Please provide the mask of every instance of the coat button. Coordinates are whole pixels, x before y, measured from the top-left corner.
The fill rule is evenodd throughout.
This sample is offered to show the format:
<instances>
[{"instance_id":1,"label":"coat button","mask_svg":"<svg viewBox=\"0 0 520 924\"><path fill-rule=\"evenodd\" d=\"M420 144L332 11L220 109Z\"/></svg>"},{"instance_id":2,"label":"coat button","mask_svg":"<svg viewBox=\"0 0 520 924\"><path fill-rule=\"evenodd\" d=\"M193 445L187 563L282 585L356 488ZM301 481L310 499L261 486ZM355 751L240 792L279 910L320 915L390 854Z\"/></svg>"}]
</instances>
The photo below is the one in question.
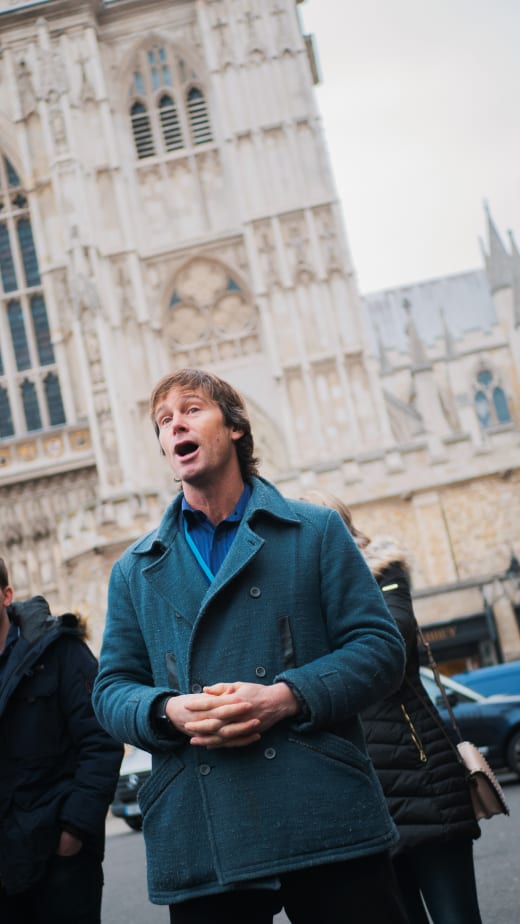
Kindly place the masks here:
<instances>
[{"instance_id":1,"label":"coat button","mask_svg":"<svg viewBox=\"0 0 520 924\"><path fill-rule=\"evenodd\" d=\"M256 676L260 678L266 676L266 671L265 667L261 666L257 666L259 667L256 667L255 672Z\"/></svg>"},{"instance_id":2,"label":"coat button","mask_svg":"<svg viewBox=\"0 0 520 924\"><path fill-rule=\"evenodd\" d=\"M202 764L199 768L199 773L204 776L204 775L208 775L211 771L211 767L210 766L206 764Z\"/></svg>"},{"instance_id":3,"label":"coat button","mask_svg":"<svg viewBox=\"0 0 520 924\"><path fill-rule=\"evenodd\" d=\"M252 586L249 592L251 597L256 598L257 598L261 595L261 591L259 587L255 586Z\"/></svg>"},{"instance_id":4,"label":"coat button","mask_svg":"<svg viewBox=\"0 0 520 924\"><path fill-rule=\"evenodd\" d=\"M269 760L274 759L276 756L276 749L271 747L264 749L264 757Z\"/></svg>"},{"instance_id":5,"label":"coat button","mask_svg":"<svg viewBox=\"0 0 520 924\"><path fill-rule=\"evenodd\" d=\"M193 683L191 686L191 692L194 693L201 693L203 689L202 685L198 683Z\"/></svg>"}]
</instances>

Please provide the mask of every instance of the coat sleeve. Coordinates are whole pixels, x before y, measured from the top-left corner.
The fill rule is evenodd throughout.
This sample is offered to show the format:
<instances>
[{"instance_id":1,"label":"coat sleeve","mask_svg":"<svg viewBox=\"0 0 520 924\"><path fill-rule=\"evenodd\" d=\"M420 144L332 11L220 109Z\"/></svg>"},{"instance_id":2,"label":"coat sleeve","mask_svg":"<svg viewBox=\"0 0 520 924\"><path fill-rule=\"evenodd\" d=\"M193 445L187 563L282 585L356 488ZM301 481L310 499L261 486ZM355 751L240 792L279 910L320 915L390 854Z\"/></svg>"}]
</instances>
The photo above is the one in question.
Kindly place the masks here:
<instances>
[{"instance_id":1,"label":"coat sleeve","mask_svg":"<svg viewBox=\"0 0 520 924\"><path fill-rule=\"evenodd\" d=\"M152 704L167 694L179 692L155 686L152 672L138 620L133 598L120 562L116 562L111 573L108 592L108 610L100 658L100 668L94 685L93 702L97 717L104 728L118 740L130 743L144 750L167 751L186 743L186 736L180 734L172 739L164 739L157 736L151 721Z\"/></svg>"},{"instance_id":2,"label":"coat sleeve","mask_svg":"<svg viewBox=\"0 0 520 924\"><path fill-rule=\"evenodd\" d=\"M321 614L326 623L330 652L326 655L278 675L276 679L288 682L308 706L309 716L302 719L300 729L309 731L321 728L331 728L375 702L387 696L401 685L405 664L405 648L401 634L385 603L383 596L365 561L336 511L330 511L321 538L320 564L320 582Z\"/></svg>"},{"instance_id":3,"label":"coat sleeve","mask_svg":"<svg viewBox=\"0 0 520 924\"><path fill-rule=\"evenodd\" d=\"M92 707L91 696L97 665L94 655L82 640L71 638L62 638L56 643L60 662L60 700L67 724L67 729L77 756L73 779L60 808L60 823L62 827L94 835L104 830L106 814L114 794L123 753L122 745L109 736L97 720Z\"/></svg>"}]
</instances>

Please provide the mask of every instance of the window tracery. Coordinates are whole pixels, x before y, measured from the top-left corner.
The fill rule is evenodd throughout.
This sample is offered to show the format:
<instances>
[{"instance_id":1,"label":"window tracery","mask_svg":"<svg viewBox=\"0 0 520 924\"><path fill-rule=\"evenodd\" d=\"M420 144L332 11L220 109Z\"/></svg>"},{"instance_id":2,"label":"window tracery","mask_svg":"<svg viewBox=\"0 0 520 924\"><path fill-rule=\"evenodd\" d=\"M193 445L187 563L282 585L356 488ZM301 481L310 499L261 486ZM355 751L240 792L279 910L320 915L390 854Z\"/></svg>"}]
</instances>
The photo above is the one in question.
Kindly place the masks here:
<instances>
[{"instance_id":1,"label":"window tracery","mask_svg":"<svg viewBox=\"0 0 520 924\"><path fill-rule=\"evenodd\" d=\"M195 146L212 142L213 138L206 99L201 81L189 63L182 56L176 56L168 46L155 43L140 50L137 57L129 93L129 111L137 159L143 159L189 149Z\"/></svg>"},{"instance_id":2,"label":"window tracery","mask_svg":"<svg viewBox=\"0 0 520 924\"><path fill-rule=\"evenodd\" d=\"M223 263L203 258L196 258L183 267L176 276L165 318L164 327L169 348L179 362L187 365L216 361L258 352L260 348L258 312L249 293L234 274Z\"/></svg>"},{"instance_id":3,"label":"window tracery","mask_svg":"<svg viewBox=\"0 0 520 924\"><path fill-rule=\"evenodd\" d=\"M486 429L491 427L511 423L511 418L507 398L503 387L497 375L489 367L483 367L477 372L474 387L474 405L481 429Z\"/></svg>"},{"instance_id":4,"label":"window tracery","mask_svg":"<svg viewBox=\"0 0 520 924\"><path fill-rule=\"evenodd\" d=\"M5 439L31 431L65 423L65 416L46 306L42 288L37 255L32 231L28 201L17 172L6 156L0 156L0 439Z\"/></svg>"}]
</instances>

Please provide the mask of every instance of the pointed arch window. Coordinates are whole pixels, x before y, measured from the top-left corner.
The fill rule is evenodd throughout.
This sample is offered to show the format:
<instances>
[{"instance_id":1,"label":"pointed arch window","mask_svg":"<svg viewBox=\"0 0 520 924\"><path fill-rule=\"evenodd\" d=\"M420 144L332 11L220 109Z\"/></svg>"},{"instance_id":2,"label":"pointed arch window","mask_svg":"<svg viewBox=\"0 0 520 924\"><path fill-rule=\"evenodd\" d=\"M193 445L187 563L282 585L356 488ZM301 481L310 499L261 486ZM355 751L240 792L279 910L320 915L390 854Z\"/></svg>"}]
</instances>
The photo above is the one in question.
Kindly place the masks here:
<instances>
[{"instance_id":1,"label":"pointed arch window","mask_svg":"<svg viewBox=\"0 0 520 924\"><path fill-rule=\"evenodd\" d=\"M25 274L25 278L27 287L36 286L40 284L40 277L30 222L27 218L21 218L17 223L17 231Z\"/></svg>"},{"instance_id":2,"label":"pointed arch window","mask_svg":"<svg viewBox=\"0 0 520 924\"><path fill-rule=\"evenodd\" d=\"M138 158L141 158L153 156L155 152L149 115L145 105L142 102L136 101L131 108L131 116L134 139Z\"/></svg>"},{"instance_id":3,"label":"pointed arch window","mask_svg":"<svg viewBox=\"0 0 520 924\"><path fill-rule=\"evenodd\" d=\"M1 345L0 368L0 439L7 439L27 432L65 423L65 415L58 372L31 223L28 199L18 174L8 159L0 153L0 341Z\"/></svg>"},{"instance_id":4,"label":"pointed arch window","mask_svg":"<svg viewBox=\"0 0 520 924\"><path fill-rule=\"evenodd\" d=\"M198 87L192 87L187 94L187 108L190 125L192 141L195 145L206 143L212 140L206 103L203 93Z\"/></svg>"},{"instance_id":5,"label":"pointed arch window","mask_svg":"<svg viewBox=\"0 0 520 924\"><path fill-rule=\"evenodd\" d=\"M28 343L21 304L18 300L11 300L7 306L7 313L11 335L12 344L17 370L22 371L28 369L31 365Z\"/></svg>"},{"instance_id":6,"label":"pointed arch window","mask_svg":"<svg viewBox=\"0 0 520 924\"><path fill-rule=\"evenodd\" d=\"M8 225L2 222L0 224L0 270L4 292L9 292L15 290L17 286L16 276L9 235Z\"/></svg>"},{"instance_id":7,"label":"pointed arch window","mask_svg":"<svg viewBox=\"0 0 520 924\"><path fill-rule=\"evenodd\" d=\"M476 412L481 428L486 429L493 426L511 423L511 417L507 399L504 389L491 369L482 369L477 373L474 391L474 402Z\"/></svg>"},{"instance_id":8,"label":"pointed arch window","mask_svg":"<svg viewBox=\"0 0 520 924\"><path fill-rule=\"evenodd\" d=\"M8 438L14 435L14 430L8 393L6 388L0 385L0 439Z\"/></svg>"},{"instance_id":9,"label":"pointed arch window","mask_svg":"<svg viewBox=\"0 0 520 924\"><path fill-rule=\"evenodd\" d=\"M31 312L40 365L46 365L53 364L55 360L53 347L51 341L50 332L45 304L42 295L36 295L31 298L30 304L31 306Z\"/></svg>"},{"instance_id":10,"label":"pointed arch window","mask_svg":"<svg viewBox=\"0 0 520 924\"><path fill-rule=\"evenodd\" d=\"M44 380L44 388L48 412L51 425L59 425L65 423L65 415L58 378L54 373L49 373Z\"/></svg>"},{"instance_id":11,"label":"pointed arch window","mask_svg":"<svg viewBox=\"0 0 520 924\"><path fill-rule=\"evenodd\" d=\"M165 93L160 99L159 104L159 112L164 142L165 146L168 151L181 149L183 145L182 131L179 118L175 104L172 98Z\"/></svg>"},{"instance_id":12,"label":"pointed arch window","mask_svg":"<svg viewBox=\"0 0 520 924\"><path fill-rule=\"evenodd\" d=\"M22 382L21 389L23 406L27 429L29 431L37 430L42 428L42 423L35 384L27 379Z\"/></svg>"},{"instance_id":13,"label":"pointed arch window","mask_svg":"<svg viewBox=\"0 0 520 924\"><path fill-rule=\"evenodd\" d=\"M205 94L201 83L194 69L183 57L176 55L169 46L156 43L142 48L137 55L129 93L129 109L135 148L138 159L159 156L213 142L213 137Z\"/></svg>"}]
</instances>

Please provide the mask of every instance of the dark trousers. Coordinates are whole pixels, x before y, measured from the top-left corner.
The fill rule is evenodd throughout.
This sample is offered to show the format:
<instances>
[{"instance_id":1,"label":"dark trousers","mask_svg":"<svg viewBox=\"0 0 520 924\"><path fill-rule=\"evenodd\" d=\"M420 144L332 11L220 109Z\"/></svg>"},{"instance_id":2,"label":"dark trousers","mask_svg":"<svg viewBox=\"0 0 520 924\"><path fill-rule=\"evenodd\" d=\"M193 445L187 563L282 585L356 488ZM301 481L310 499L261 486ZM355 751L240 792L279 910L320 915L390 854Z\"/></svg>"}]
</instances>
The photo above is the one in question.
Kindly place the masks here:
<instances>
[{"instance_id":1,"label":"dark trousers","mask_svg":"<svg viewBox=\"0 0 520 924\"><path fill-rule=\"evenodd\" d=\"M273 918L283 907L288 918L294 924L316 924L320 922L331 924L409 924L402 906L392 867L386 853L334 864L312 867L281 875L281 889L276 891L247 889L198 898L170 906L170 924L266 924L272 924Z\"/></svg>"},{"instance_id":2,"label":"dark trousers","mask_svg":"<svg viewBox=\"0 0 520 924\"><path fill-rule=\"evenodd\" d=\"M394 866L409 918L411 924L430 924L424 909L421 892L433 924L481 924L474 870L473 853L473 842L470 838L451 842L420 846L397 857L394 861Z\"/></svg>"},{"instance_id":3,"label":"dark trousers","mask_svg":"<svg viewBox=\"0 0 520 924\"><path fill-rule=\"evenodd\" d=\"M43 879L24 893L9 896L0 890L0 924L100 924L103 877L101 860L83 850L71 857L53 856Z\"/></svg>"}]
</instances>

